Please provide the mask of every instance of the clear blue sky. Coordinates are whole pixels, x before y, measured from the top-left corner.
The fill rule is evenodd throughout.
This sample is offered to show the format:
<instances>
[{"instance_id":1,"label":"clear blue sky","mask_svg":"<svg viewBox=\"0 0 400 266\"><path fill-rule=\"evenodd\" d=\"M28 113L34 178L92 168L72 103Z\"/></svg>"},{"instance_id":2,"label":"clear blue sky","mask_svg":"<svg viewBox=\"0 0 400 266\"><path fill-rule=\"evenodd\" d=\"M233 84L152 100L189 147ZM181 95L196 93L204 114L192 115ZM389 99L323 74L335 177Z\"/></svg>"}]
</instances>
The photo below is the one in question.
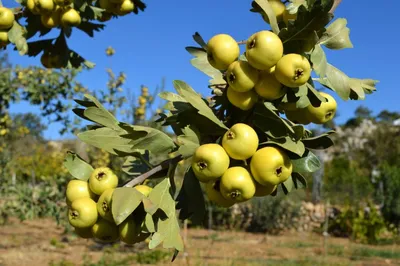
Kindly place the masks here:
<instances>
[{"instance_id":1,"label":"clear blue sky","mask_svg":"<svg viewBox=\"0 0 400 266\"><path fill-rule=\"evenodd\" d=\"M86 71L79 76L79 80L87 87L92 89L105 87L107 79L105 69L110 66L110 61L105 55L105 49L110 45L117 51L112 60L112 67L115 72L124 71L127 75L127 87L140 89L142 83L152 88L160 83L162 77L166 78L167 90L173 91L172 80L177 79L184 80L204 95L208 93L208 77L190 65L190 55L183 47L195 44L191 35L197 30L207 40L212 36L219 33L228 33L238 40L246 39L253 33L268 27L258 14L249 12L251 1L211 0L196 1L176 0L174 1L145 1L148 6L145 12L138 15L129 15L108 22L104 31L95 33L95 38L91 39L79 30L74 30L68 45L89 60L93 61L98 65L92 70ZM360 78L371 78L379 80L378 91L363 101L343 101L337 97L340 115L337 121L341 124L353 115L355 109L361 104L366 105L377 113L382 110L400 111L399 101L400 95L397 85L400 74L397 70L400 59L397 40L399 31L398 12L400 8L400 0L386 0L381 3L357 0L343 0L335 14L337 18L342 17L347 18L350 35L354 48L338 51L327 51L328 61L350 76ZM9 48L11 63L23 65L40 65L39 57L33 58L23 57ZM12 106L11 112L38 111L38 109L28 106L25 102ZM54 139L58 138L59 125L49 125L44 137ZM4 6L17 5L9 0L3 0Z\"/></svg>"}]
</instances>

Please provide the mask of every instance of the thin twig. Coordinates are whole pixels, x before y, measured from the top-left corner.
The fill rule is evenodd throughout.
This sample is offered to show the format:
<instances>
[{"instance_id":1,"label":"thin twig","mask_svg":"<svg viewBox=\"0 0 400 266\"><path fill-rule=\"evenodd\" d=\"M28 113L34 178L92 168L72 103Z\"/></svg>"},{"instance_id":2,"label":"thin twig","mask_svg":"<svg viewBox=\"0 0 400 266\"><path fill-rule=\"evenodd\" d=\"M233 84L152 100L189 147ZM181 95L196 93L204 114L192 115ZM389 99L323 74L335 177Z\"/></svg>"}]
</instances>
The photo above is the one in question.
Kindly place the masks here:
<instances>
[{"instance_id":1,"label":"thin twig","mask_svg":"<svg viewBox=\"0 0 400 266\"><path fill-rule=\"evenodd\" d=\"M162 171L163 170L168 169L170 165L170 163L177 163L183 159L182 155L179 155L171 159L166 160L162 162L147 172L131 180L123 186L126 187L133 187L143 182L148 178Z\"/></svg>"},{"instance_id":2,"label":"thin twig","mask_svg":"<svg viewBox=\"0 0 400 266\"><path fill-rule=\"evenodd\" d=\"M243 41L238 41L237 44L240 45L248 43L247 42L247 40L241 40Z\"/></svg>"}]
</instances>

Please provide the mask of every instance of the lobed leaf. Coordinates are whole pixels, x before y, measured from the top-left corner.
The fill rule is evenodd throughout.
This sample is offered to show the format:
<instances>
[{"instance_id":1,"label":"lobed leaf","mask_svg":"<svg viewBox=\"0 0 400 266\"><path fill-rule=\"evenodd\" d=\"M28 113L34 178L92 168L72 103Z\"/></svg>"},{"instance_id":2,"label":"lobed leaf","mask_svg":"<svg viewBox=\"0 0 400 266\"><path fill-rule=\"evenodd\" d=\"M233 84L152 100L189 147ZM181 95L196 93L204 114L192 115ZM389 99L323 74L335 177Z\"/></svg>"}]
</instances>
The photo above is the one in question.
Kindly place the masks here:
<instances>
[{"instance_id":1,"label":"lobed leaf","mask_svg":"<svg viewBox=\"0 0 400 266\"><path fill-rule=\"evenodd\" d=\"M92 166L84 161L78 154L68 151L65 159L63 164L67 169L71 175L77 179L81 180L86 181L90 178L91 175L94 170Z\"/></svg>"},{"instance_id":2,"label":"lobed leaf","mask_svg":"<svg viewBox=\"0 0 400 266\"><path fill-rule=\"evenodd\" d=\"M114 190L112 197L112 207L111 209L114 220L117 225L121 224L139 205L143 201L144 195L140 192L134 188L128 187L119 187Z\"/></svg>"},{"instance_id":3,"label":"lobed leaf","mask_svg":"<svg viewBox=\"0 0 400 266\"><path fill-rule=\"evenodd\" d=\"M325 45L327 48L337 50L348 48L353 48L353 45L350 40L349 33L350 35L350 29L346 26L347 24L347 20L343 18L338 18L326 28L326 30L319 41L319 44Z\"/></svg>"},{"instance_id":4,"label":"lobed leaf","mask_svg":"<svg viewBox=\"0 0 400 266\"><path fill-rule=\"evenodd\" d=\"M180 135L177 137L177 141L179 145L178 153L182 155L184 158L188 158L192 156L197 148L200 146L200 142L199 133L197 129L196 130L194 126L189 125L182 129L184 135Z\"/></svg>"},{"instance_id":5,"label":"lobed leaf","mask_svg":"<svg viewBox=\"0 0 400 266\"><path fill-rule=\"evenodd\" d=\"M291 160L293 167L293 172L308 173L312 173L318 170L321 166L320 160L318 158L315 154L308 150L306 150L305 154L306 155L301 158L297 159L293 159Z\"/></svg>"}]
</instances>

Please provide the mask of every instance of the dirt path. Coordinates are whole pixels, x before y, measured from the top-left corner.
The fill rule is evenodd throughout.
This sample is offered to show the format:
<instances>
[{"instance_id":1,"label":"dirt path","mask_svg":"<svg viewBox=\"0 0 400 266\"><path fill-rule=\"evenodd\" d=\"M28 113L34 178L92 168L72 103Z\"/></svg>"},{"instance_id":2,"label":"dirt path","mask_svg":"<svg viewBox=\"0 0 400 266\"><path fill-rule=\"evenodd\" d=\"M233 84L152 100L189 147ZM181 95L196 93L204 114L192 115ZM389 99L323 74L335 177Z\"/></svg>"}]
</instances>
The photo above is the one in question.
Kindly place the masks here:
<instances>
[{"instance_id":1,"label":"dirt path","mask_svg":"<svg viewBox=\"0 0 400 266\"><path fill-rule=\"evenodd\" d=\"M188 230L185 253L179 255L177 259L172 265L291 265L372 265L400 265L400 247L391 245L379 247L364 246L352 243L345 239L336 239L330 238L325 244L325 250L323 237L315 234L291 234L280 236L268 236L239 232L215 232L204 230ZM162 257L170 253L142 253L148 252L145 246L129 247L122 245L104 247L90 240L83 240L71 236L65 237L63 227L57 227L54 221L48 219L22 222L13 219L5 226L0 227L0 266L44 266L48 265L57 266L70 266L74 265L95 266L140 265L138 261L145 262L158 261L157 255ZM169 264L168 260L162 260L157 263L163 265ZM372 251L384 257L367 255ZM142 254L141 260L138 260L136 254ZM84 260L85 256L90 259Z\"/></svg>"}]
</instances>

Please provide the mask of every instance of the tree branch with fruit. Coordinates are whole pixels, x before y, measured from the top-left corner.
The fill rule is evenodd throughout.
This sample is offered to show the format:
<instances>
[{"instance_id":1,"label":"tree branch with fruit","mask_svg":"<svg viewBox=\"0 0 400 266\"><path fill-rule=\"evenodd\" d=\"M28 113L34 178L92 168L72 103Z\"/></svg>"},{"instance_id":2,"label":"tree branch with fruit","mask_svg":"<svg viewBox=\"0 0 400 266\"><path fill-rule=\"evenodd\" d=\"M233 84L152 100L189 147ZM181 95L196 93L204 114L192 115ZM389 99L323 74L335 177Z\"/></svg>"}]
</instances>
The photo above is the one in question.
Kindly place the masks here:
<instances>
[{"instance_id":1,"label":"tree branch with fruit","mask_svg":"<svg viewBox=\"0 0 400 266\"><path fill-rule=\"evenodd\" d=\"M205 208L203 189L207 198L216 204L227 208L250 200L255 197L268 197L306 187L307 181L304 175L318 170L321 163L313 151L326 149L334 144L330 136L333 130L315 136L305 125L323 125L332 120L336 113L338 105L335 99L335 94L343 100L361 100L376 90L376 80L350 77L328 62L324 49L338 50L352 48L346 18L334 18L332 12L340 1L327 0L307 1L290 0L286 5L278 0L257 0L252 2L251 12L258 14L272 29L249 33L246 41L237 41L229 34L217 34L205 42L198 32L192 36L198 46L185 47L192 56L191 64L210 77L209 84L211 98L205 98L185 82L176 79L173 83L176 92L162 92L158 95L165 103L166 113L160 113L157 121L162 127L170 129L173 133L146 126L128 124L117 120L96 98L87 94L83 100L75 100L82 107L75 110L75 114L93 124L76 136L84 142L126 159L123 170L133 179L120 188L114 182L98 190L95 186L105 180L116 178L111 169L94 169L75 154L68 154L65 165L76 179L80 179L85 192L85 203L79 199L66 198L71 202L69 220L78 231L84 229L92 234L81 234L106 242L122 241L130 244L147 240L150 249L160 246L175 249L174 258L184 248L179 229L179 220L189 220L194 224L204 224ZM179 192L175 193L175 169L180 159L191 159L191 164L186 170ZM152 178L157 185L141 193L145 180ZM95 208L97 197L91 197L91 192L100 197ZM322 91L316 87L324 87L326 91ZM238 44L245 44L242 50ZM112 228L107 231L98 228ZM102 235L100 231L110 233ZM88 210L82 208L89 205Z\"/></svg>"}]
</instances>

